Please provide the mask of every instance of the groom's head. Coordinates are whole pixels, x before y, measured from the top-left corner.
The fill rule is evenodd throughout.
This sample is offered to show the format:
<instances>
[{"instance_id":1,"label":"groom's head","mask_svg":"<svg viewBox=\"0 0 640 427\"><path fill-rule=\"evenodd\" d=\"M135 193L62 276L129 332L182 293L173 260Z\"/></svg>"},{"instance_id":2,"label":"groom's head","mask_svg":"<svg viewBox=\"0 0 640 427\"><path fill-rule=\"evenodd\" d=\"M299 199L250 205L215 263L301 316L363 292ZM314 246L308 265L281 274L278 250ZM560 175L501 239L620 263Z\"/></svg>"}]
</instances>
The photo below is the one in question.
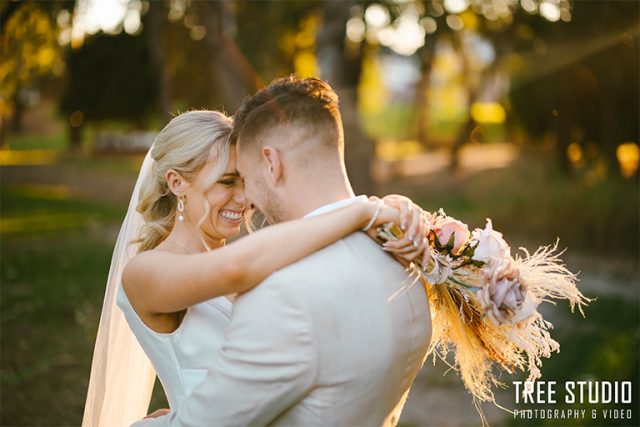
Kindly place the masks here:
<instances>
[{"instance_id":1,"label":"groom's head","mask_svg":"<svg viewBox=\"0 0 640 427\"><path fill-rule=\"evenodd\" d=\"M237 148L237 168L245 181L245 189L248 199L260 209L271 223L292 219L302 215L329 194L338 193L340 186L348 185L344 163L344 150L343 131L337 95L327 83L315 78L301 79L291 76L275 80L268 86L247 99L234 116L234 129L231 137Z\"/></svg>"}]
</instances>

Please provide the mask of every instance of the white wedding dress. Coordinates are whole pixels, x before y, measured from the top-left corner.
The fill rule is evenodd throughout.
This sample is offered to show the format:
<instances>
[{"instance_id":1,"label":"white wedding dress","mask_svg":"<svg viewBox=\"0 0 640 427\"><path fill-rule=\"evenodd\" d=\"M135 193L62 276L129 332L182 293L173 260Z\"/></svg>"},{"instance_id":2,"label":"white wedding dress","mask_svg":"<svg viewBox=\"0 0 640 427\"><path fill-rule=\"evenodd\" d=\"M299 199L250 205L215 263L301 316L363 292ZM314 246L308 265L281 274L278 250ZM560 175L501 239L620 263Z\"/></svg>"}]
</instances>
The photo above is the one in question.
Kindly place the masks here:
<instances>
[{"instance_id":1,"label":"white wedding dress","mask_svg":"<svg viewBox=\"0 0 640 427\"><path fill-rule=\"evenodd\" d=\"M197 384L201 382L223 342L225 330L230 321L232 304L226 297L219 297L189 307L179 327L171 333L160 333L154 331L144 324L131 305L121 286L117 298L117 303L123 312L130 327L155 369L166 394L171 409L177 408Z\"/></svg>"}]
</instances>

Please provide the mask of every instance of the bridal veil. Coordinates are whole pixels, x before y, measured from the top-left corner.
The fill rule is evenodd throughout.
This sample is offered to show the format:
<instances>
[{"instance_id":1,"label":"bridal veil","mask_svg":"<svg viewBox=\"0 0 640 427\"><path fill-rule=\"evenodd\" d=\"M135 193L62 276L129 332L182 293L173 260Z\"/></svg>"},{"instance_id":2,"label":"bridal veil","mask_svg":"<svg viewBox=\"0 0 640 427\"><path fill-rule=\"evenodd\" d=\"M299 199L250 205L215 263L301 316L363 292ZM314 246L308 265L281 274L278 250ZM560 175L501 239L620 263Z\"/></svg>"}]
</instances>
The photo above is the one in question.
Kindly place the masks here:
<instances>
[{"instance_id":1,"label":"bridal veil","mask_svg":"<svg viewBox=\"0 0 640 427\"><path fill-rule=\"evenodd\" d=\"M152 366L130 329L123 314L116 305L116 299L120 285L121 275L125 265L137 252L137 244L129 243L137 237L144 222L142 217L136 210L140 188L145 178L150 172L153 162L150 149L143 162L129 205L127 213L117 239L112 258L95 346L82 426L87 427L120 427L130 425L147 414L156 374Z\"/></svg>"}]
</instances>

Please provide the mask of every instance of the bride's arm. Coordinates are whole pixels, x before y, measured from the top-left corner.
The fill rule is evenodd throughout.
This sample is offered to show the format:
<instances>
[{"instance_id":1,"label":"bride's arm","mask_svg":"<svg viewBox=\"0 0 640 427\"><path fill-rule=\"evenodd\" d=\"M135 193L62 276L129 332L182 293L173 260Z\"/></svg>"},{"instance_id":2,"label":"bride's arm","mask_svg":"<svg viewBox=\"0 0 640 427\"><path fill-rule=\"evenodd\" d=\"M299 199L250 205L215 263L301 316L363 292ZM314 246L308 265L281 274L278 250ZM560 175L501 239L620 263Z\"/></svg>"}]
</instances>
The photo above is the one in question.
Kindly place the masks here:
<instances>
[{"instance_id":1,"label":"bride's arm","mask_svg":"<svg viewBox=\"0 0 640 427\"><path fill-rule=\"evenodd\" d=\"M355 203L335 211L309 218L305 218L269 226L219 249L200 254L184 255L160 251L144 252L133 258L123 271L123 285L128 297L136 309L155 314L177 312L197 303L219 296L249 290L275 271L301 259L349 234L366 226L374 215L377 205L373 200ZM381 204L374 226L389 221L398 222L400 218L398 209Z\"/></svg>"}]
</instances>

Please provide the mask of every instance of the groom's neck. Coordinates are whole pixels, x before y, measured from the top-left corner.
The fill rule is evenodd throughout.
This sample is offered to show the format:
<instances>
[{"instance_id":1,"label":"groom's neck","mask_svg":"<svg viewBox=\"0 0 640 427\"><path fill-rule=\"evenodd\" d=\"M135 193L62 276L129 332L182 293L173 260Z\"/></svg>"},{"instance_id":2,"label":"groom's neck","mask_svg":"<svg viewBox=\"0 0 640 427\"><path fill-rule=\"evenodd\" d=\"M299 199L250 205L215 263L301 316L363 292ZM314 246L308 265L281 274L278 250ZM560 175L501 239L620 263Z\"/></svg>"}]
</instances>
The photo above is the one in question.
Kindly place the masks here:
<instances>
[{"instance_id":1,"label":"groom's neck","mask_svg":"<svg viewBox=\"0 0 640 427\"><path fill-rule=\"evenodd\" d=\"M290 206L289 213L289 220L301 218L313 211L323 206L343 200L354 197L355 195L347 177L345 175L342 179L320 182L313 182L302 185L293 192L289 201L288 206Z\"/></svg>"}]
</instances>

